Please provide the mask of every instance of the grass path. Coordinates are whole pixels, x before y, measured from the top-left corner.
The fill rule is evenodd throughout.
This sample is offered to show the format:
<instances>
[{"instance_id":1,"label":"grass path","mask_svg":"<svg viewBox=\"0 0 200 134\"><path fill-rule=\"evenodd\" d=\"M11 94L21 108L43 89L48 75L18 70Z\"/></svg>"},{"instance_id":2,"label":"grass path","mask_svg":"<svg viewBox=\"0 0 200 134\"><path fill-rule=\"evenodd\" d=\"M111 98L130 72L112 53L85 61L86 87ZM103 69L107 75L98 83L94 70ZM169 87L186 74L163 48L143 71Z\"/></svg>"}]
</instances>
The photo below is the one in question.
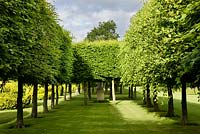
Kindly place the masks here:
<instances>
[{"instance_id":1,"label":"grass path","mask_svg":"<svg viewBox=\"0 0 200 134\"><path fill-rule=\"evenodd\" d=\"M147 124L149 124L149 122L153 122L159 124L165 122L171 123L175 123L174 120L168 118L162 117L158 117L155 113L151 112L147 112L147 110L136 103L132 102L134 101L123 100L125 101L120 101L120 102L116 104L118 105L113 105L120 113L124 120L125 120L131 123L135 123L137 124L139 122L143 122ZM131 115L133 116L130 116Z\"/></svg>"},{"instance_id":2,"label":"grass path","mask_svg":"<svg viewBox=\"0 0 200 134\"><path fill-rule=\"evenodd\" d=\"M88 106L83 106L83 100L81 96L74 98L70 101L61 102L56 108L47 114L39 114L39 118L34 119L29 118L25 119L25 124L30 126L24 129L8 129L9 126L0 129L0 134L187 134L189 133L194 134L198 134L200 131L200 126L188 126L184 127L176 124L174 120L163 118L158 117L153 113L148 113L147 110L132 101L119 101L115 104L111 103L98 103L90 102Z\"/></svg>"}]
</instances>

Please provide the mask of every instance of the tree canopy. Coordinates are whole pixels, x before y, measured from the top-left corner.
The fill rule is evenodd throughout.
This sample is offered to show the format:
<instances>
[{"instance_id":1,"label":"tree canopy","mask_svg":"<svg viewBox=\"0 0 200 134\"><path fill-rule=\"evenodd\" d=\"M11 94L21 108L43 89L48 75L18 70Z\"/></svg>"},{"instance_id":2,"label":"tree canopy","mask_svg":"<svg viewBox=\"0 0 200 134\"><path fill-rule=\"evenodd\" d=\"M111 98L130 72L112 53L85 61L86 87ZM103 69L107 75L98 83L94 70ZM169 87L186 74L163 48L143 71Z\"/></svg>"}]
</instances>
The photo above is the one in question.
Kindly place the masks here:
<instances>
[{"instance_id":1,"label":"tree canopy","mask_svg":"<svg viewBox=\"0 0 200 134\"><path fill-rule=\"evenodd\" d=\"M75 60L74 65L74 70L73 72L74 76L74 80L80 80L85 79L85 80L89 79L96 80L105 80L105 78L119 78L120 76L120 71L118 63L120 46L121 42L115 41L96 41L92 42L84 42L78 43L73 45L74 51L74 56Z\"/></svg>"},{"instance_id":2,"label":"tree canopy","mask_svg":"<svg viewBox=\"0 0 200 134\"><path fill-rule=\"evenodd\" d=\"M89 41L102 40L117 40L119 38L119 34L116 33L116 27L117 29L116 23L112 20L105 22L99 22L99 23L98 27L94 27L94 29L93 29L89 32L87 33L87 37L84 39Z\"/></svg>"}]
</instances>

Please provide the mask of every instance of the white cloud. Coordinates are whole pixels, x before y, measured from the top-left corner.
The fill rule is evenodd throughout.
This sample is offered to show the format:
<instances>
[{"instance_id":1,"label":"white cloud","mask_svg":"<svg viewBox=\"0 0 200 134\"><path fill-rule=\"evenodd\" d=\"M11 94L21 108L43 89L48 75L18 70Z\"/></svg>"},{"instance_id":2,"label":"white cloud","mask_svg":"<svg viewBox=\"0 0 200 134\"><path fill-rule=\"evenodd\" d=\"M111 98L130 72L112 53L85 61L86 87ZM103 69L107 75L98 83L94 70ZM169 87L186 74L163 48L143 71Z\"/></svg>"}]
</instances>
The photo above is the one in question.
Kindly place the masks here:
<instances>
[{"instance_id":1,"label":"white cloud","mask_svg":"<svg viewBox=\"0 0 200 134\"><path fill-rule=\"evenodd\" d=\"M110 20L114 20L116 22L117 26L117 30L122 38L124 34L128 27L130 19L131 16L134 15L141 6L141 3L138 2L138 0L54 0L56 2L53 2L53 0L48 0L50 2L54 4L55 4L56 10L59 16L59 19L61 19L60 24L64 26L64 28L72 32L72 33L76 38L75 42L76 41L81 41L93 27L98 25L98 22Z\"/></svg>"}]
</instances>

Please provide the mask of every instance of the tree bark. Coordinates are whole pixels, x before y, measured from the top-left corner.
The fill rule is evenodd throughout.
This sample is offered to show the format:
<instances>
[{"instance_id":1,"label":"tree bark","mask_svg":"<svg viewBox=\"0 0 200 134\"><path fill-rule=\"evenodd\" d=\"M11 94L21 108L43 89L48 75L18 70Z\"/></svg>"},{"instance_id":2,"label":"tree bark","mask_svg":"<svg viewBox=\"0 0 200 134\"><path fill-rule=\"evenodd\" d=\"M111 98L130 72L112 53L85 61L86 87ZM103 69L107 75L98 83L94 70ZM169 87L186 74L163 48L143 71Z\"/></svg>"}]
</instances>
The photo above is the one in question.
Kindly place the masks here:
<instances>
[{"instance_id":1,"label":"tree bark","mask_svg":"<svg viewBox=\"0 0 200 134\"><path fill-rule=\"evenodd\" d=\"M143 93L143 104L146 105L146 90L144 88Z\"/></svg>"},{"instance_id":2,"label":"tree bark","mask_svg":"<svg viewBox=\"0 0 200 134\"><path fill-rule=\"evenodd\" d=\"M181 79L182 89L182 125L186 125L188 122L187 106L187 101L186 96L187 98L186 93L186 79L185 81L186 77L185 79L183 75L183 78Z\"/></svg>"},{"instance_id":3,"label":"tree bark","mask_svg":"<svg viewBox=\"0 0 200 134\"><path fill-rule=\"evenodd\" d=\"M123 94L123 83L121 83L120 86L120 94Z\"/></svg>"},{"instance_id":4,"label":"tree bark","mask_svg":"<svg viewBox=\"0 0 200 134\"><path fill-rule=\"evenodd\" d=\"M110 93L109 97L111 101L113 99L112 92L113 88L112 90L113 86L112 88L112 82L111 80L110 87Z\"/></svg>"},{"instance_id":5,"label":"tree bark","mask_svg":"<svg viewBox=\"0 0 200 134\"><path fill-rule=\"evenodd\" d=\"M130 91L130 99L133 99L133 84L131 84Z\"/></svg>"},{"instance_id":6,"label":"tree bark","mask_svg":"<svg viewBox=\"0 0 200 134\"><path fill-rule=\"evenodd\" d=\"M85 106L88 105L88 97L87 92L88 94L87 87L87 83L85 82L83 83L84 97L84 104Z\"/></svg>"},{"instance_id":7,"label":"tree bark","mask_svg":"<svg viewBox=\"0 0 200 134\"><path fill-rule=\"evenodd\" d=\"M32 110L31 117L33 118L37 118L37 110L38 112L37 107L37 98L38 88L38 84L36 83L35 82L34 86L32 98Z\"/></svg>"},{"instance_id":8,"label":"tree bark","mask_svg":"<svg viewBox=\"0 0 200 134\"><path fill-rule=\"evenodd\" d=\"M114 80L113 78L112 83L112 99L114 103L116 100L115 93Z\"/></svg>"},{"instance_id":9,"label":"tree bark","mask_svg":"<svg viewBox=\"0 0 200 134\"><path fill-rule=\"evenodd\" d=\"M170 85L168 85L168 110L166 116L167 117L174 117L174 109L173 98L173 94L172 89Z\"/></svg>"},{"instance_id":10,"label":"tree bark","mask_svg":"<svg viewBox=\"0 0 200 134\"><path fill-rule=\"evenodd\" d=\"M67 99L66 97L67 95L67 87L68 87L67 83L66 83L64 91L64 101L68 100Z\"/></svg>"},{"instance_id":11,"label":"tree bark","mask_svg":"<svg viewBox=\"0 0 200 134\"><path fill-rule=\"evenodd\" d=\"M52 84L52 88L51 101L51 106L52 110L54 107L54 103L55 93L54 88L54 84Z\"/></svg>"},{"instance_id":12,"label":"tree bark","mask_svg":"<svg viewBox=\"0 0 200 134\"><path fill-rule=\"evenodd\" d=\"M136 87L135 85L134 90L133 99L136 99L137 95L136 91Z\"/></svg>"},{"instance_id":13,"label":"tree bark","mask_svg":"<svg viewBox=\"0 0 200 134\"><path fill-rule=\"evenodd\" d=\"M72 99L72 84L70 82L69 87L69 98Z\"/></svg>"},{"instance_id":14,"label":"tree bark","mask_svg":"<svg viewBox=\"0 0 200 134\"><path fill-rule=\"evenodd\" d=\"M78 93L80 94L81 93L80 82L78 85Z\"/></svg>"},{"instance_id":15,"label":"tree bark","mask_svg":"<svg viewBox=\"0 0 200 134\"><path fill-rule=\"evenodd\" d=\"M91 92L91 82L88 82L88 99L91 100L92 99Z\"/></svg>"},{"instance_id":16,"label":"tree bark","mask_svg":"<svg viewBox=\"0 0 200 134\"><path fill-rule=\"evenodd\" d=\"M131 88L129 84L128 91L128 98L131 99Z\"/></svg>"},{"instance_id":17,"label":"tree bark","mask_svg":"<svg viewBox=\"0 0 200 134\"><path fill-rule=\"evenodd\" d=\"M152 106L151 102L150 93L150 88L149 84L147 84L146 89L147 93L146 102L147 107L151 107Z\"/></svg>"},{"instance_id":18,"label":"tree bark","mask_svg":"<svg viewBox=\"0 0 200 134\"><path fill-rule=\"evenodd\" d=\"M16 128L24 128L23 115L23 103L22 99L23 95L23 83L21 79L18 79L18 90L17 105L17 119Z\"/></svg>"},{"instance_id":19,"label":"tree bark","mask_svg":"<svg viewBox=\"0 0 200 134\"><path fill-rule=\"evenodd\" d=\"M43 113L47 113L48 111L48 83L45 83L45 91L43 101Z\"/></svg>"},{"instance_id":20,"label":"tree bark","mask_svg":"<svg viewBox=\"0 0 200 134\"><path fill-rule=\"evenodd\" d=\"M58 89L58 85L56 85L56 105L58 105L59 97Z\"/></svg>"}]
</instances>

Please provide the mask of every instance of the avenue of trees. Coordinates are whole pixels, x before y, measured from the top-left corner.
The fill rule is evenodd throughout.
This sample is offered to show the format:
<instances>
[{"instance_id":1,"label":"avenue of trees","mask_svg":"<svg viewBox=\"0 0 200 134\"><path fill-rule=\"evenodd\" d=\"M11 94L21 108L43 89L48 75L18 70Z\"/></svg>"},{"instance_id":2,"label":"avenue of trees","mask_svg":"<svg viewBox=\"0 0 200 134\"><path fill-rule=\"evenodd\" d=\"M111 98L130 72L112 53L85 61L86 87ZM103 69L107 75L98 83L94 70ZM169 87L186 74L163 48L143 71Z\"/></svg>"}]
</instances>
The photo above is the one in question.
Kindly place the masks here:
<instances>
[{"instance_id":1,"label":"avenue of trees","mask_svg":"<svg viewBox=\"0 0 200 134\"><path fill-rule=\"evenodd\" d=\"M173 90L182 86L182 125L188 124L186 94L186 86L199 87L200 81L200 16L200 0L149 0L145 2L143 7L131 19L131 23L123 42L116 40L120 37L116 32L116 25L114 21L102 22L87 35L85 41L71 45L72 40L69 32L63 29L58 23L58 18L53 6L44 0L14 1L16 0L0 0L0 78L2 85L8 80L15 80L18 82L17 113L17 122L16 127L20 128L24 127L23 118L23 88L24 84L33 85L32 106L32 117L37 118L37 98L38 84L42 85L45 89L43 106L44 112L48 112L47 102L49 86L51 85L51 108L54 108L54 98L56 93L56 104L58 104L58 85L67 84L71 98L71 93L72 83L78 84L83 83L84 97L84 102L87 106L87 99L90 98L90 87L95 85L94 82L97 82L97 100L104 101L103 88L104 84L109 82L111 98L115 101L114 80L120 81L125 85L129 85L129 93L134 88L136 93L136 86L144 86L144 103L149 107L154 106L154 111L159 111L157 93L160 87L166 88L168 92L168 110L166 116L174 117L173 94ZM150 97L153 90L153 105ZM66 89L65 87L64 95L66 100ZM56 86L56 92L53 90Z\"/></svg>"},{"instance_id":2,"label":"avenue of trees","mask_svg":"<svg viewBox=\"0 0 200 134\"><path fill-rule=\"evenodd\" d=\"M169 99L167 116L174 116L173 101L173 97L172 90L182 84L182 123L187 125L187 113L186 90L186 83L191 83L192 87L199 86L200 60L199 53L200 33L199 35L200 27L200 20L199 16L200 10L200 2L197 0L192 1L188 0L150 0L145 3L143 7L136 15L132 17L130 27L125 36L125 45L121 49L121 67L122 81L136 85L143 85L146 89L146 98L145 102L149 108L152 105L149 98L150 94L150 87L154 93L153 102L156 110L158 110L157 103L157 87L160 86L168 88L168 95Z\"/></svg>"},{"instance_id":3,"label":"avenue of trees","mask_svg":"<svg viewBox=\"0 0 200 134\"><path fill-rule=\"evenodd\" d=\"M23 104L22 100L23 94L23 86L26 82L26 84L34 85L32 103L33 106L32 111L32 116L33 118L37 117L37 96L38 84L45 84L45 89L44 106L47 111L47 106L48 84L61 84L70 80L70 76L72 72L72 53L70 49L71 39L68 32L64 30L59 25L57 19L57 15L54 10L54 7L45 0L33 0L27 1L3 0L5 1L0 0L0 28L1 26L0 35L0 77L2 81L11 80L17 80L18 82L17 112L17 122L16 127L20 128L24 127L23 118Z\"/></svg>"}]
</instances>

